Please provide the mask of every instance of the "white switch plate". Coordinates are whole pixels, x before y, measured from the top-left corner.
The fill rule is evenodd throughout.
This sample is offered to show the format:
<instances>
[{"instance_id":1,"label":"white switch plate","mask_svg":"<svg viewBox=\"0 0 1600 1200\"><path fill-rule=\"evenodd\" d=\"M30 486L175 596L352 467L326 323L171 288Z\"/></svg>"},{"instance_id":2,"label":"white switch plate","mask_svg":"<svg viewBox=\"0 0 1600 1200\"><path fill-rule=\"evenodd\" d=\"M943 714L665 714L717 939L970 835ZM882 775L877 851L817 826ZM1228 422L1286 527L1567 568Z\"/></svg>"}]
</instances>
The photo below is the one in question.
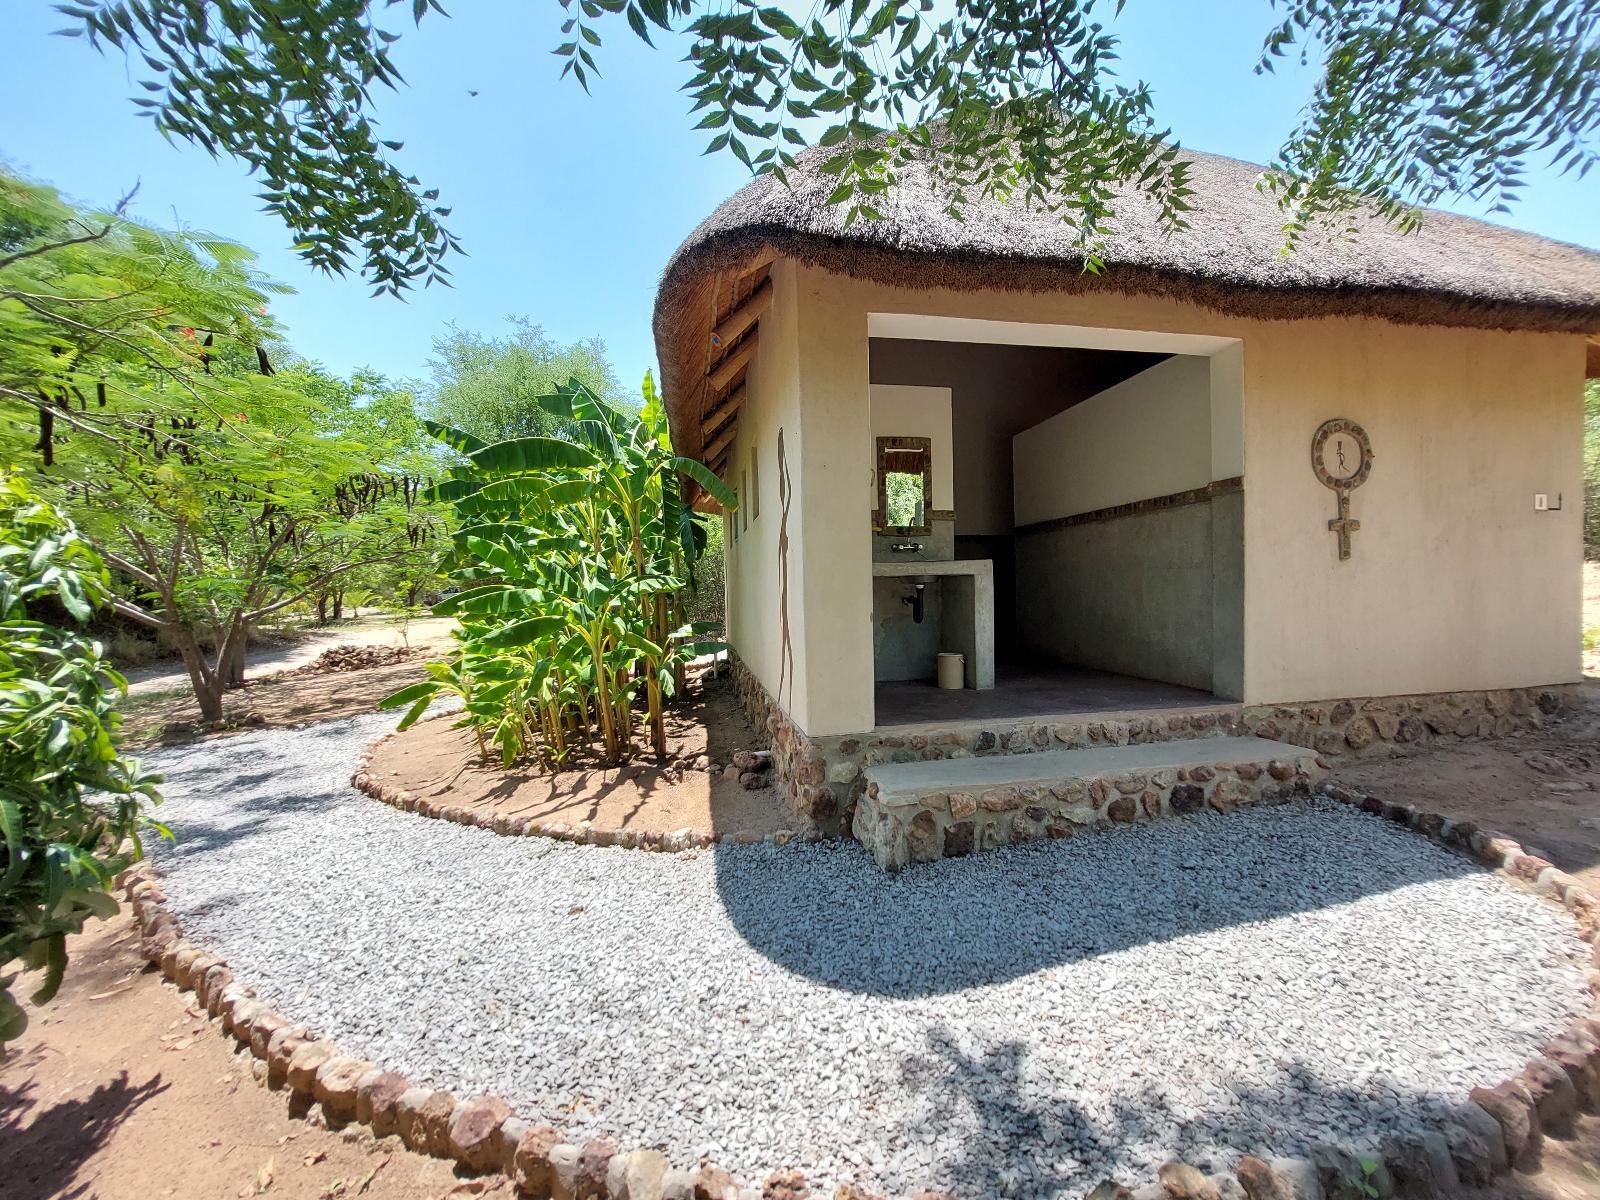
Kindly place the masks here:
<instances>
[{"instance_id":1,"label":"white switch plate","mask_svg":"<svg viewBox=\"0 0 1600 1200\"><path fill-rule=\"evenodd\" d=\"M1537 511L1547 511L1549 506L1547 494L1536 494L1534 497L1534 509Z\"/></svg>"}]
</instances>

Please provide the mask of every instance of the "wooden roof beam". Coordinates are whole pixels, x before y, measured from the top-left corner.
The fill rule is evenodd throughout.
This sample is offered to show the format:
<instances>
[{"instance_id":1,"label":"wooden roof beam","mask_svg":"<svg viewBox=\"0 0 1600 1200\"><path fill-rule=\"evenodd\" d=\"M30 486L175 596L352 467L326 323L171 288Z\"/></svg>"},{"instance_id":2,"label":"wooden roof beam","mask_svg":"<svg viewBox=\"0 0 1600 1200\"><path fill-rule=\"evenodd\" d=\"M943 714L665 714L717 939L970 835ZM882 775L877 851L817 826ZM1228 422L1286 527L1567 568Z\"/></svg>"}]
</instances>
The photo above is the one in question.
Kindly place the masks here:
<instances>
[{"instance_id":1,"label":"wooden roof beam","mask_svg":"<svg viewBox=\"0 0 1600 1200\"><path fill-rule=\"evenodd\" d=\"M726 389L736 376L749 362L758 348L759 329L753 331L732 352L709 369L707 375L707 383L713 391L720 391Z\"/></svg>"},{"instance_id":2,"label":"wooden roof beam","mask_svg":"<svg viewBox=\"0 0 1600 1200\"><path fill-rule=\"evenodd\" d=\"M724 431L702 452L701 461L709 465L714 462L732 443L737 433L737 421L730 423Z\"/></svg>"},{"instance_id":3,"label":"wooden roof beam","mask_svg":"<svg viewBox=\"0 0 1600 1200\"><path fill-rule=\"evenodd\" d=\"M708 438L736 413L745 400L747 392L746 386L741 384L721 400L713 410L705 416L700 425L702 441Z\"/></svg>"},{"instance_id":4,"label":"wooden roof beam","mask_svg":"<svg viewBox=\"0 0 1600 1200\"><path fill-rule=\"evenodd\" d=\"M773 298L773 285L770 276L763 279L747 298L722 321L716 325L710 336L710 343L714 352L730 346L748 329L755 324L771 305Z\"/></svg>"}]
</instances>

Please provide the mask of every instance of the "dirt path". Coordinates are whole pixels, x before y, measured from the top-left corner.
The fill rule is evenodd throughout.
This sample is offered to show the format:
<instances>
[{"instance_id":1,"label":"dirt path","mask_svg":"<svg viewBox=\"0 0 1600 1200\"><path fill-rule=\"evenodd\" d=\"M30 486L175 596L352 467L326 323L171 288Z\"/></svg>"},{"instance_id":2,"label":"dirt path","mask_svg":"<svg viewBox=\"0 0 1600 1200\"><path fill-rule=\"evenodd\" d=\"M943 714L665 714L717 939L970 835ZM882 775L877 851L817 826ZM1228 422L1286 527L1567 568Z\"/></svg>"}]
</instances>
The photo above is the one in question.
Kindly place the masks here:
<instances>
[{"instance_id":1,"label":"dirt path","mask_svg":"<svg viewBox=\"0 0 1600 1200\"><path fill-rule=\"evenodd\" d=\"M285 1097L253 1079L254 1060L210 1027L203 1013L137 956L137 933L125 915L72 939L71 964L62 992L48 1008L31 1011L32 1025L0 1065L0 1192L9 1200L153 1200L229 1200L257 1195L285 1200L335 1200L362 1195L385 1200L478 1196L509 1200L512 1190L503 1180L458 1180L447 1161L415 1155L393 1138L376 1141L359 1125L335 1134L317 1116L292 1118Z\"/></svg>"},{"instance_id":2,"label":"dirt path","mask_svg":"<svg viewBox=\"0 0 1600 1200\"><path fill-rule=\"evenodd\" d=\"M306 665L335 645L413 646L418 647L446 644L456 623L453 618L424 617L413 620L403 627L387 616L373 616L342 623L323 629L308 630L288 640L259 645L252 649L247 660L246 677L260 678ZM177 691L189 688L189 677L178 660L168 661L126 671L131 696Z\"/></svg>"},{"instance_id":3,"label":"dirt path","mask_svg":"<svg viewBox=\"0 0 1600 1200\"><path fill-rule=\"evenodd\" d=\"M245 688L228 693L228 728L210 733L197 724L201 718L191 694L134 698L123 706L125 739L130 748L138 751L156 742L172 738L187 739L197 735L224 736L243 728L295 726L373 711L383 697L426 676L422 656L408 662L360 670L309 675L279 675L248 683Z\"/></svg>"}]
</instances>

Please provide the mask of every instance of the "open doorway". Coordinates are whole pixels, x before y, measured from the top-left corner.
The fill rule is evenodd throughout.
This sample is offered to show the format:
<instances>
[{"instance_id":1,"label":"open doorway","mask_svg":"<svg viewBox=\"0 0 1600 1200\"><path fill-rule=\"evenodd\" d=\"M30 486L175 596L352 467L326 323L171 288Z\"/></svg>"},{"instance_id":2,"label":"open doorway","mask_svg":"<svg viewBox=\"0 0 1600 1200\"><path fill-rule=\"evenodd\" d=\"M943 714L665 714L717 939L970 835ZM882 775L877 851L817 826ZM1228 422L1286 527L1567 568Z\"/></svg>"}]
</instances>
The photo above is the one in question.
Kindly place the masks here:
<instances>
[{"instance_id":1,"label":"open doorway","mask_svg":"<svg viewBox=\"0 0 1600 1200\"><path fill-rule=\"evenodd\" d=\"M930 534L927 556L989 563L993 579L994 688L937 689L930 649L950 627L902 635L905 586L896 580L874 579L875 701L877 726L1215 704L1242 694L1243 485L1239 347L1226 339L1082 330L1084 344L1030 344L1022 338L1071 339L1072 329L898 316L874 321L869 353L874 436L935 432L930 473L935 516L948 520L947 544ZM895 555L879 529L873 559Z\"/></svg>"}]
</instances>

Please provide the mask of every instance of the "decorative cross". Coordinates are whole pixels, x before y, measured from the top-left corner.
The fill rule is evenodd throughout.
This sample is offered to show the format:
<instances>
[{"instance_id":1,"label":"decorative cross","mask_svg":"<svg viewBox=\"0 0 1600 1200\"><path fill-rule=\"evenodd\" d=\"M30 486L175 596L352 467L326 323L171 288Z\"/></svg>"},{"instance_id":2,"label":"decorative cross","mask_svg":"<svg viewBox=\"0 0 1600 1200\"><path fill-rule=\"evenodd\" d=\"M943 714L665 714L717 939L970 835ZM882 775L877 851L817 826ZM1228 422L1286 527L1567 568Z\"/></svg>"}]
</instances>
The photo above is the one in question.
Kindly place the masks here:
<instances>
[{"instance_id":1,"label":"decorative cross","mask_svg":"<svg viewBox=\"0 0 1600 1200\"><path fill-rule=\"evenodd\" d=\"M1360 530L1360 521L1349 516L1349 490L1342 488L1337 490L1338 517L1328 521L1328 530L1336 532L1338 539L1338 552L1340 560L1348 560L1351 556L1351 534Z\"/></svg>"},{"instance_id":2,"label":"decorative cross","mask_svg":"<svg viewBox=\"0 0 1600 1200\"><path fill-rule=\"evenodd\" d=\"M1373 458L1370 440L1361 425L1347 419L1337 418L1323 423L1314 434L1311 450L1312 468L1319 482L1335 492L1337 499L1337 517L1327 522L1328 530L1336 533L1338 540L1338 556L1341 561L1350 559L1352 551L1351 535L1361 529L1360 522L1350 516L1350 493L1366 481L1370 474Z\"/></svg>"}]
</instances>

